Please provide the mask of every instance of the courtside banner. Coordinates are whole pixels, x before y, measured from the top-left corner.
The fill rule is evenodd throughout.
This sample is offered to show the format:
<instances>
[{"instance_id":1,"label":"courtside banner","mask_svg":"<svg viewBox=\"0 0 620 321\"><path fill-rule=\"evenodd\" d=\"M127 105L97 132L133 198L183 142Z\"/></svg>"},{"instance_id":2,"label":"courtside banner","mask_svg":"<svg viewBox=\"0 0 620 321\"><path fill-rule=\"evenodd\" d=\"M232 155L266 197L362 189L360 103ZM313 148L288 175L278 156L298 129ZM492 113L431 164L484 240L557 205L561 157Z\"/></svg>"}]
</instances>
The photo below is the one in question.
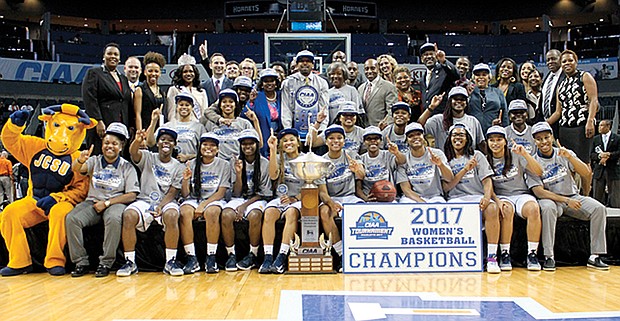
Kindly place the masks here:
<instances>
[{"instance_id":1,"label":"courtside banner","mask_svg":"<svg viewBox=\"0 0 620 321\"><path fill-rule=\"evenodd\" d=\"M391 273L414 272L481 272L483 269L481 215L478 203L417 203L413 204L345 204L343 212L343 273Z\"/></svg>"}]
</instances>

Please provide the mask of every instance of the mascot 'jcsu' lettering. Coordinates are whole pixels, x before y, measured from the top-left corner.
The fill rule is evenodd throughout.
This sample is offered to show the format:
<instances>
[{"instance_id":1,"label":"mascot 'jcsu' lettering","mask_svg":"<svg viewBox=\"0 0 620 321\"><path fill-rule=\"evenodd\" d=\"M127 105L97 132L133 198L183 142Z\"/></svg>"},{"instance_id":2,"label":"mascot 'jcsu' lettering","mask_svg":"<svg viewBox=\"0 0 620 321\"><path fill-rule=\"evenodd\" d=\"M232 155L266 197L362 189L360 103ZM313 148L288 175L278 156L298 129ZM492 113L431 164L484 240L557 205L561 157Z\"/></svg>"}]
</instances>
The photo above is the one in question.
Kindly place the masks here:
<instances>
[{"instance_id":1,"label":"mascot 'jcsu' lettering","mask_svg":"<svg viewBox=\"0 0 620 321\"><path fill-rule=\"evenodd\" d=\"M40 167L45 170L49 169L53 172L60 174L61 176L65 176L71 167L69 163L61 161L62 160L51 158L53 157L49 155L45 155L41 154L40 157L33 162L33 166Z\"/></svg>"}]
</instances>

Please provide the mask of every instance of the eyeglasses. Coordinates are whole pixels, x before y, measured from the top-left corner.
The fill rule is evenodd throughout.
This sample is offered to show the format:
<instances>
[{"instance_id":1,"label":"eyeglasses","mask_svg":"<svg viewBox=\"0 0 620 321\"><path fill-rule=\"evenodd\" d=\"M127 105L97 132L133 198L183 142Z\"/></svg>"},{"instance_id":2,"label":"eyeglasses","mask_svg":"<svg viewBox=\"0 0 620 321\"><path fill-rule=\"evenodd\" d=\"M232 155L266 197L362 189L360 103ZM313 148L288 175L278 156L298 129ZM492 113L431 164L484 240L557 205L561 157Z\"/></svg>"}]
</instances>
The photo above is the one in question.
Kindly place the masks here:
<instances>
[{"instance_id":1,"label":"eyeglasses","mask_svg":"<svg viewBox=\"0 0 620 321\"><path fill-rule=\"evenodd\" d=\"M344 59L347 57L343 56L335 56L332 58L337 59Z\"/></svg>"}]
</instances>

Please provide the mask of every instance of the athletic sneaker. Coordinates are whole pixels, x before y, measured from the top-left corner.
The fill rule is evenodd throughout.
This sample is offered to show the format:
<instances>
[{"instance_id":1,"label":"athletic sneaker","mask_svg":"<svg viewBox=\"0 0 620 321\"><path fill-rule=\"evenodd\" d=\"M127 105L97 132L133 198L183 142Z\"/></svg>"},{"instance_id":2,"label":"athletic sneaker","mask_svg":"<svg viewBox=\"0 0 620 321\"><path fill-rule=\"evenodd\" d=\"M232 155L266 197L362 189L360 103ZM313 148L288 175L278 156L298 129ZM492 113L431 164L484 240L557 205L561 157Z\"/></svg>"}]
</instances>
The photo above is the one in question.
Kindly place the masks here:
<instances>
[{"instance_id":1,"label":"athletic sneaker","mask_svg":"<svg viewBox=\"0 0 620 321\"><path fill-rule=\"evenodd\" d=\"M487 265L486 265L488 274L489 273L496 274L501 272L501 270L498 264L496 255L492 255L487 258Z\"/></svg>"},{"instance_id":2,"label":"athletic sneaker","mask_svg":"<svg viewBox=\"0 0 620 321\"><path fill-rule=\"evenodd\" d=\"M169 275L174 276L181 276L184 274L183 267L176 259L174 256L173 258L168 261L165 265L163 272Z\"/></svg>"},{"instance_id":3,"label":"athletic sneaker","mask_svg":"<svg viewBox=\"0 0 620 321\"><path fill-rule=\"evenodd\" d=\"M531 252L527 257L527 269L533 271L539 271L541 270L541 266L539 262L536 254L535 251L531 251Z\"/></svg>"},{"instance_id":4,"label":"athletic sneaker","mask_svg":"<svg viewBox=\"0 0 620 321\"><path fill-rule=\"evenodd\" d=\"M138 268L136 264L130 260L126 258L126 262L118 271L117 269L116 275L120 277L124 277L132 275L137 273L138 272Z\"/></svg>"},{"instance_id":5,"label":"athletic sneaker","mask_svg":"<svg viewBox=\"0 0 620 321\"><path fill-rule=\"evenodd\" d=\"M257 259L253 252L249 252L247 256L246 256L240 261L236 264L237 268L241 269L242 270L250 270L254 267L256 266L256 261Z\"/></svg>"},{"instance_id":6,"label":"athletic sneaker","mask_svg":"<svg viewBox=\"0 0 620 321\"><path fill-rule=\"evenodd\" d=\"M502 271L511 271L512 269L511 261L511 257L509 253L507 251L503 251L500 258L499 266Z\"/></svg>"},{"instance_id":7,"label":"athletic sneaker","mask_svg":"<svg viewBox=\"0 0 620 321\"><path fill-rule=\"evenodd\" d=\"M271 267L272 272L275 273L281 274L285 272L287 260L287 255L283 253L279 253L276 258Z\"/></svg>"},{"instance_id":8,"label":"athletic sneaker","mask_svg":"<svg viewBox=\"0 0 620 321\"><path fill-rule=\"evenodd\" d=\"M238 270L237 266L236 255L232 253L230 254L229 255L228 259L226 262L225 267L226 271L232 272Z\"/></svg>"},{"instance_id":9,"label":"athletic sneaker","mask_svg":"<svg viewBox=\"0 0 620 321\"><path fill-rule=\"evenodd\" d=\"M555 271L556 269L556 265L555 260L551 257L546 257L546 258L543 264L542 269L546 271Z\"/></svg>"},{"instance_id":10,"label":"athletic sneaker","mask_svg":"<svg viewBox=\"0 0 620 321\"><path fill-rule=\"evenodd\" d=\"M267 254L264 256L264 260L263 262L259 268L258 272L262 274L268 274L272 272L271 268L272 266L273 261L273 257L272 254Z\"/></svg>"},{"instance_id":11,"label":"athletic sneaker","mask_svg":"<svg viewBox=\"0 0 620 321\"><path fill-rule=\"evenodd\" d=\"M184 275L185 274L191 274L200 270L200 265L195 255L187 255L187 262L183 268Z\"/></svg>"},{"instance_id":12,"label":"athletic sneaker","mask_svg":"<svg viewBox=\"0 0 620 321\"><path fill-rule=\"evenodd\" d=\"M218 273L219 271L219 269L216 260L216 255L214 254L212 255L208 255L207 258L205 268L207 273L211 274L214 273Z\"/></svg>"}]
</instances>

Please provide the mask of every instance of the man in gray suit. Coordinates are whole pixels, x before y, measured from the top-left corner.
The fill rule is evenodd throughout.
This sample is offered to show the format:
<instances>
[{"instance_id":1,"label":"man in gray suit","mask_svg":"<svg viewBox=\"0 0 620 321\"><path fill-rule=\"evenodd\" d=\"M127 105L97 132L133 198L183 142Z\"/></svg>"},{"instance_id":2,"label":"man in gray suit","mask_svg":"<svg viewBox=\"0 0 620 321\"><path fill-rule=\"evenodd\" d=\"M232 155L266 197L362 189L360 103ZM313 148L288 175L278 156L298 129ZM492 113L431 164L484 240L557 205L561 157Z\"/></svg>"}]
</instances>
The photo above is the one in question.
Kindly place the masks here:
<instances>
[{"instance_id":1,"label":"man in gray suit","mask_svg":"<svg viewBox=\"0 0 620 321\"><path fill-rule=\"evenodd\" d=\"M367 118L364 125L368 125L377 126L383 129L392 122L391 111L391 107L398 101L397 92L395 85L385 80L378 76L379 69L376 59L367 59L364 65L364 70L367 80L357 89L362 100L362 104Z\"/></svg>"}]
</instances>

